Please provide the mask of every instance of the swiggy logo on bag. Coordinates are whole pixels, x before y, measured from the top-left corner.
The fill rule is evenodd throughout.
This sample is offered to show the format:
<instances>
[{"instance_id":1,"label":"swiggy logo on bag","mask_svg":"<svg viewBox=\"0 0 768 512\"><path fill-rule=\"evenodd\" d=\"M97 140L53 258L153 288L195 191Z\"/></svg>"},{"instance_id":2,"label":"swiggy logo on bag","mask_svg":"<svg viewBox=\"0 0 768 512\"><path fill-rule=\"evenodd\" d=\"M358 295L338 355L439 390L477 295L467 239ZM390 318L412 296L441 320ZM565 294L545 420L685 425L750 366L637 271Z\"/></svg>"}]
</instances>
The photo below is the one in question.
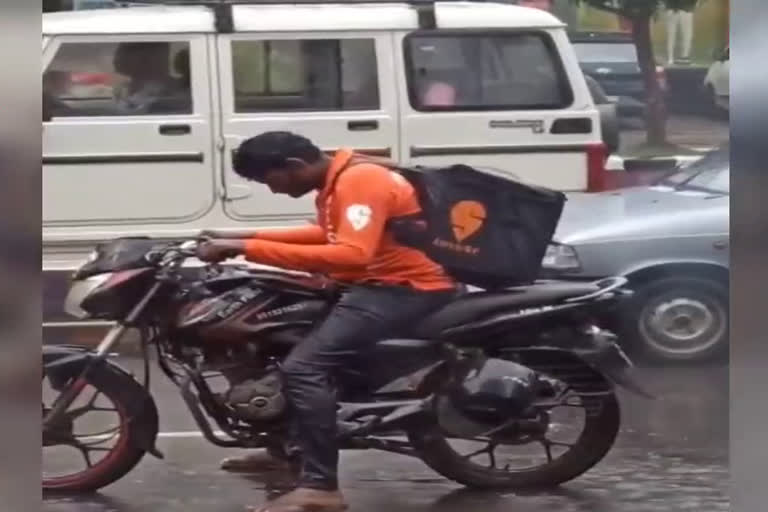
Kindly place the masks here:
<instances>
[{"instance_id":1,"label":"swiggy logo on bag","mask_svg":"<svg viewBox=\"0 0 768 512\"><path fill-rule=\"evenodd\" d=\"M454 205L451 211L451 223L453 227L453 231L457 241L462 242L482 228L486 218L486 211L485 207L482 203L475 201L460 201Z\"/></svg>"},{"instance_id":2,"label":"swiggy logo on bag","mask_svg":"<svg viewBox=\"0 0 768 512\"><path fill-rule=\"evenodd\" d=\"M474 246L465 244L463 242L479 231L484 225L487 215L486 209L484 205L478 201L464 200L456 203L451 210L450 215L452 229L456 242L436 238L432 241L435 246L473 255L479 254L480 249Z\"/></svg>"}]
</instances>

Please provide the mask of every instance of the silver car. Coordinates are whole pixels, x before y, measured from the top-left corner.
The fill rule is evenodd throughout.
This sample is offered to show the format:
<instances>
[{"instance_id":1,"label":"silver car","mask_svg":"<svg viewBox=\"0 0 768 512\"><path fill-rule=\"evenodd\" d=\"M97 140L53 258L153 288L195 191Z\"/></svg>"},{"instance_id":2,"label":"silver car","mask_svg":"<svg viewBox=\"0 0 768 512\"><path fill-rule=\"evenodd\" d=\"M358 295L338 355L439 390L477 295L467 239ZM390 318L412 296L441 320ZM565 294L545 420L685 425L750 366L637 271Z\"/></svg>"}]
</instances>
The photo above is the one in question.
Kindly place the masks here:
<instances>
[{"instance_id":1,"label":"silver car","mask_svg":"<svg viewBox=\"0 0 768 512\"><path fill-rule=\"evenodd\" d=\"M545 276L572 279L589 279L617 275L628 277L635 293L630 305L616 315L617 328L629 345L656 359L669 360L702 360L724 352L728 345L729 231L729 148L725 145L687 166L676 170L653 185L596 194L587 194L569 198L554 239L557 243L550 247L544 260Z\"/></svg>"}]
</instances>

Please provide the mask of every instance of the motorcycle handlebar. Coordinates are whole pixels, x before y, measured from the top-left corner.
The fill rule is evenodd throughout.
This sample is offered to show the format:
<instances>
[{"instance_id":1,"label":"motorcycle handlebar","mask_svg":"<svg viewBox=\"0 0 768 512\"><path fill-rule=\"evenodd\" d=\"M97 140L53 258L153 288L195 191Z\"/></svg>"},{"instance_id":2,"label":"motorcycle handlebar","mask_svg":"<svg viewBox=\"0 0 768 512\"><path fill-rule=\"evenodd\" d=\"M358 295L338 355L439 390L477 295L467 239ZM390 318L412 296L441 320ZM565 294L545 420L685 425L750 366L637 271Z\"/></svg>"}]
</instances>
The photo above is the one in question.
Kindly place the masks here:
<instances>
[{"instance_id":1,"label":"motorcycle handlebar","mask_svg":"<svg viewBox=\"0 0 768 512\"><path fill-rule=\"evenodd\" d=\"M199 243L197 240L185 240L171 243L161 250L148 253L146 257L150 260L163 266L167 266L175 263L179 263L188 258L196 256Z\"/></svg>"},{"instance_id":2,"label":"motorcycle handlebar","mask_svg":"<svg viewBox=\"0 0 768 512\"><path fill-rule=\"evenodd\" d=\"M194 239L183 240L170 244L162 254L160 259L160 263L165 265L175 263L179 263L188 258L193 258L197 257L197 250L200 244L212 239L209 237L202 236ZM232 257L237 257L237 252L230 255L224 255L226 259ZM210 263L214 265L217 263Z\"/></svg>"},{"instance_id":3,"label":"motorcycle handlebar","mask_svg":"<svg viewBox=\"0 0 768 512\"><path fill-rule=\"evenodd\" d=\"M188 257L194 257L197 253L197 249L200 244L210 240L209 238L205 237L200 237L193 240L189 240L182 242L179 246L179 251L183 254Z\"/></svg>"}]
</instances>

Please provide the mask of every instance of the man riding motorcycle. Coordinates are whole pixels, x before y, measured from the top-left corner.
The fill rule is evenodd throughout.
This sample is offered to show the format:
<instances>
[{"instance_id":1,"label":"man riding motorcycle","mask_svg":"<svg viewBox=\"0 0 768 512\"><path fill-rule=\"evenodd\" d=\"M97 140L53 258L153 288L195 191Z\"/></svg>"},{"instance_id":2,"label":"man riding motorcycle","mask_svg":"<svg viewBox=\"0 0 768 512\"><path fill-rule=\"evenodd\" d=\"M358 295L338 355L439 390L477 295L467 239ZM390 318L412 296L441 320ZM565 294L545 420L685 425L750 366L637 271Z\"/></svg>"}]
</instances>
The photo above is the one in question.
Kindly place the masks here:
<instances>
[{"instance_id":1,"label":"man riding motorcycle","mask_svg":"<svg viewBox=\"0 0 768 512\"><path fill-rule=\"evenodd\" d=\"M247 140L238 148L234 160L234 170L246 179L267 185L272 192L298 198L316 190L317 224L285 230L231 233L208 231L202 234L213 239L199 245L198 256L202 261L216 261L240 255L253 262L287 269L324 274L349 286L327 318L288 357L281 368L287 397L295 413L294 438L299 450L301 469L298 488L257 510L273 512L312 510L341 510L347 507L338 486L337 468L338 464L336 401L330 380L336 371L356 355L385 338L405 335L404 327L442 307L457 295L458 285L442 268L420 251L399 244L384 227L390 218L418 213L420 209L414 188L399 174L349 150L340 150L330 158L305 137L285 132L267 132ZM274 456L262 454L224 461L224 469L255 469L275 464Z\"/></svg>"}]
</instances>

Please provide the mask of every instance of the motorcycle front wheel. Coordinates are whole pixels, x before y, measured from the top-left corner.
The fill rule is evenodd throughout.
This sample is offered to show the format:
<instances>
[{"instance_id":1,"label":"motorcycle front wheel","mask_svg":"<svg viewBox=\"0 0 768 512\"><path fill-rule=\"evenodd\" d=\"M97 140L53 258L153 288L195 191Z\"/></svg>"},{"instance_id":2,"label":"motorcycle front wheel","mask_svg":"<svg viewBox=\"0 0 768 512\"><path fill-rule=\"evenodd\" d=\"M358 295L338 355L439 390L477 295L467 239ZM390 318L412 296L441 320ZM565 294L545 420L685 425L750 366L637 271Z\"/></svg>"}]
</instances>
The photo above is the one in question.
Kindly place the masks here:
<instances>
[{"instance_id":1,"label":"motorcycle front wheel","mask_svg":"<svg viewBox=\"0 0 768 512\"><path fill-rule=\"evenodd\" d=\"M50 376L43 374L43 386L42 415L46 417L58 396L68 387L76 386L81 388L78 398L54 423L43 429L42 472L42 487L44 492L55 493L80 493L93 492L115 482L133 469L141 460L146 452L136 441L140 436L141 425L129 416L130 404L137 399L133 386L127 386L124 378L111 372L94 371L85 379L70 379L64 383L51 381Z\"/></svg>"}]
</instances>

